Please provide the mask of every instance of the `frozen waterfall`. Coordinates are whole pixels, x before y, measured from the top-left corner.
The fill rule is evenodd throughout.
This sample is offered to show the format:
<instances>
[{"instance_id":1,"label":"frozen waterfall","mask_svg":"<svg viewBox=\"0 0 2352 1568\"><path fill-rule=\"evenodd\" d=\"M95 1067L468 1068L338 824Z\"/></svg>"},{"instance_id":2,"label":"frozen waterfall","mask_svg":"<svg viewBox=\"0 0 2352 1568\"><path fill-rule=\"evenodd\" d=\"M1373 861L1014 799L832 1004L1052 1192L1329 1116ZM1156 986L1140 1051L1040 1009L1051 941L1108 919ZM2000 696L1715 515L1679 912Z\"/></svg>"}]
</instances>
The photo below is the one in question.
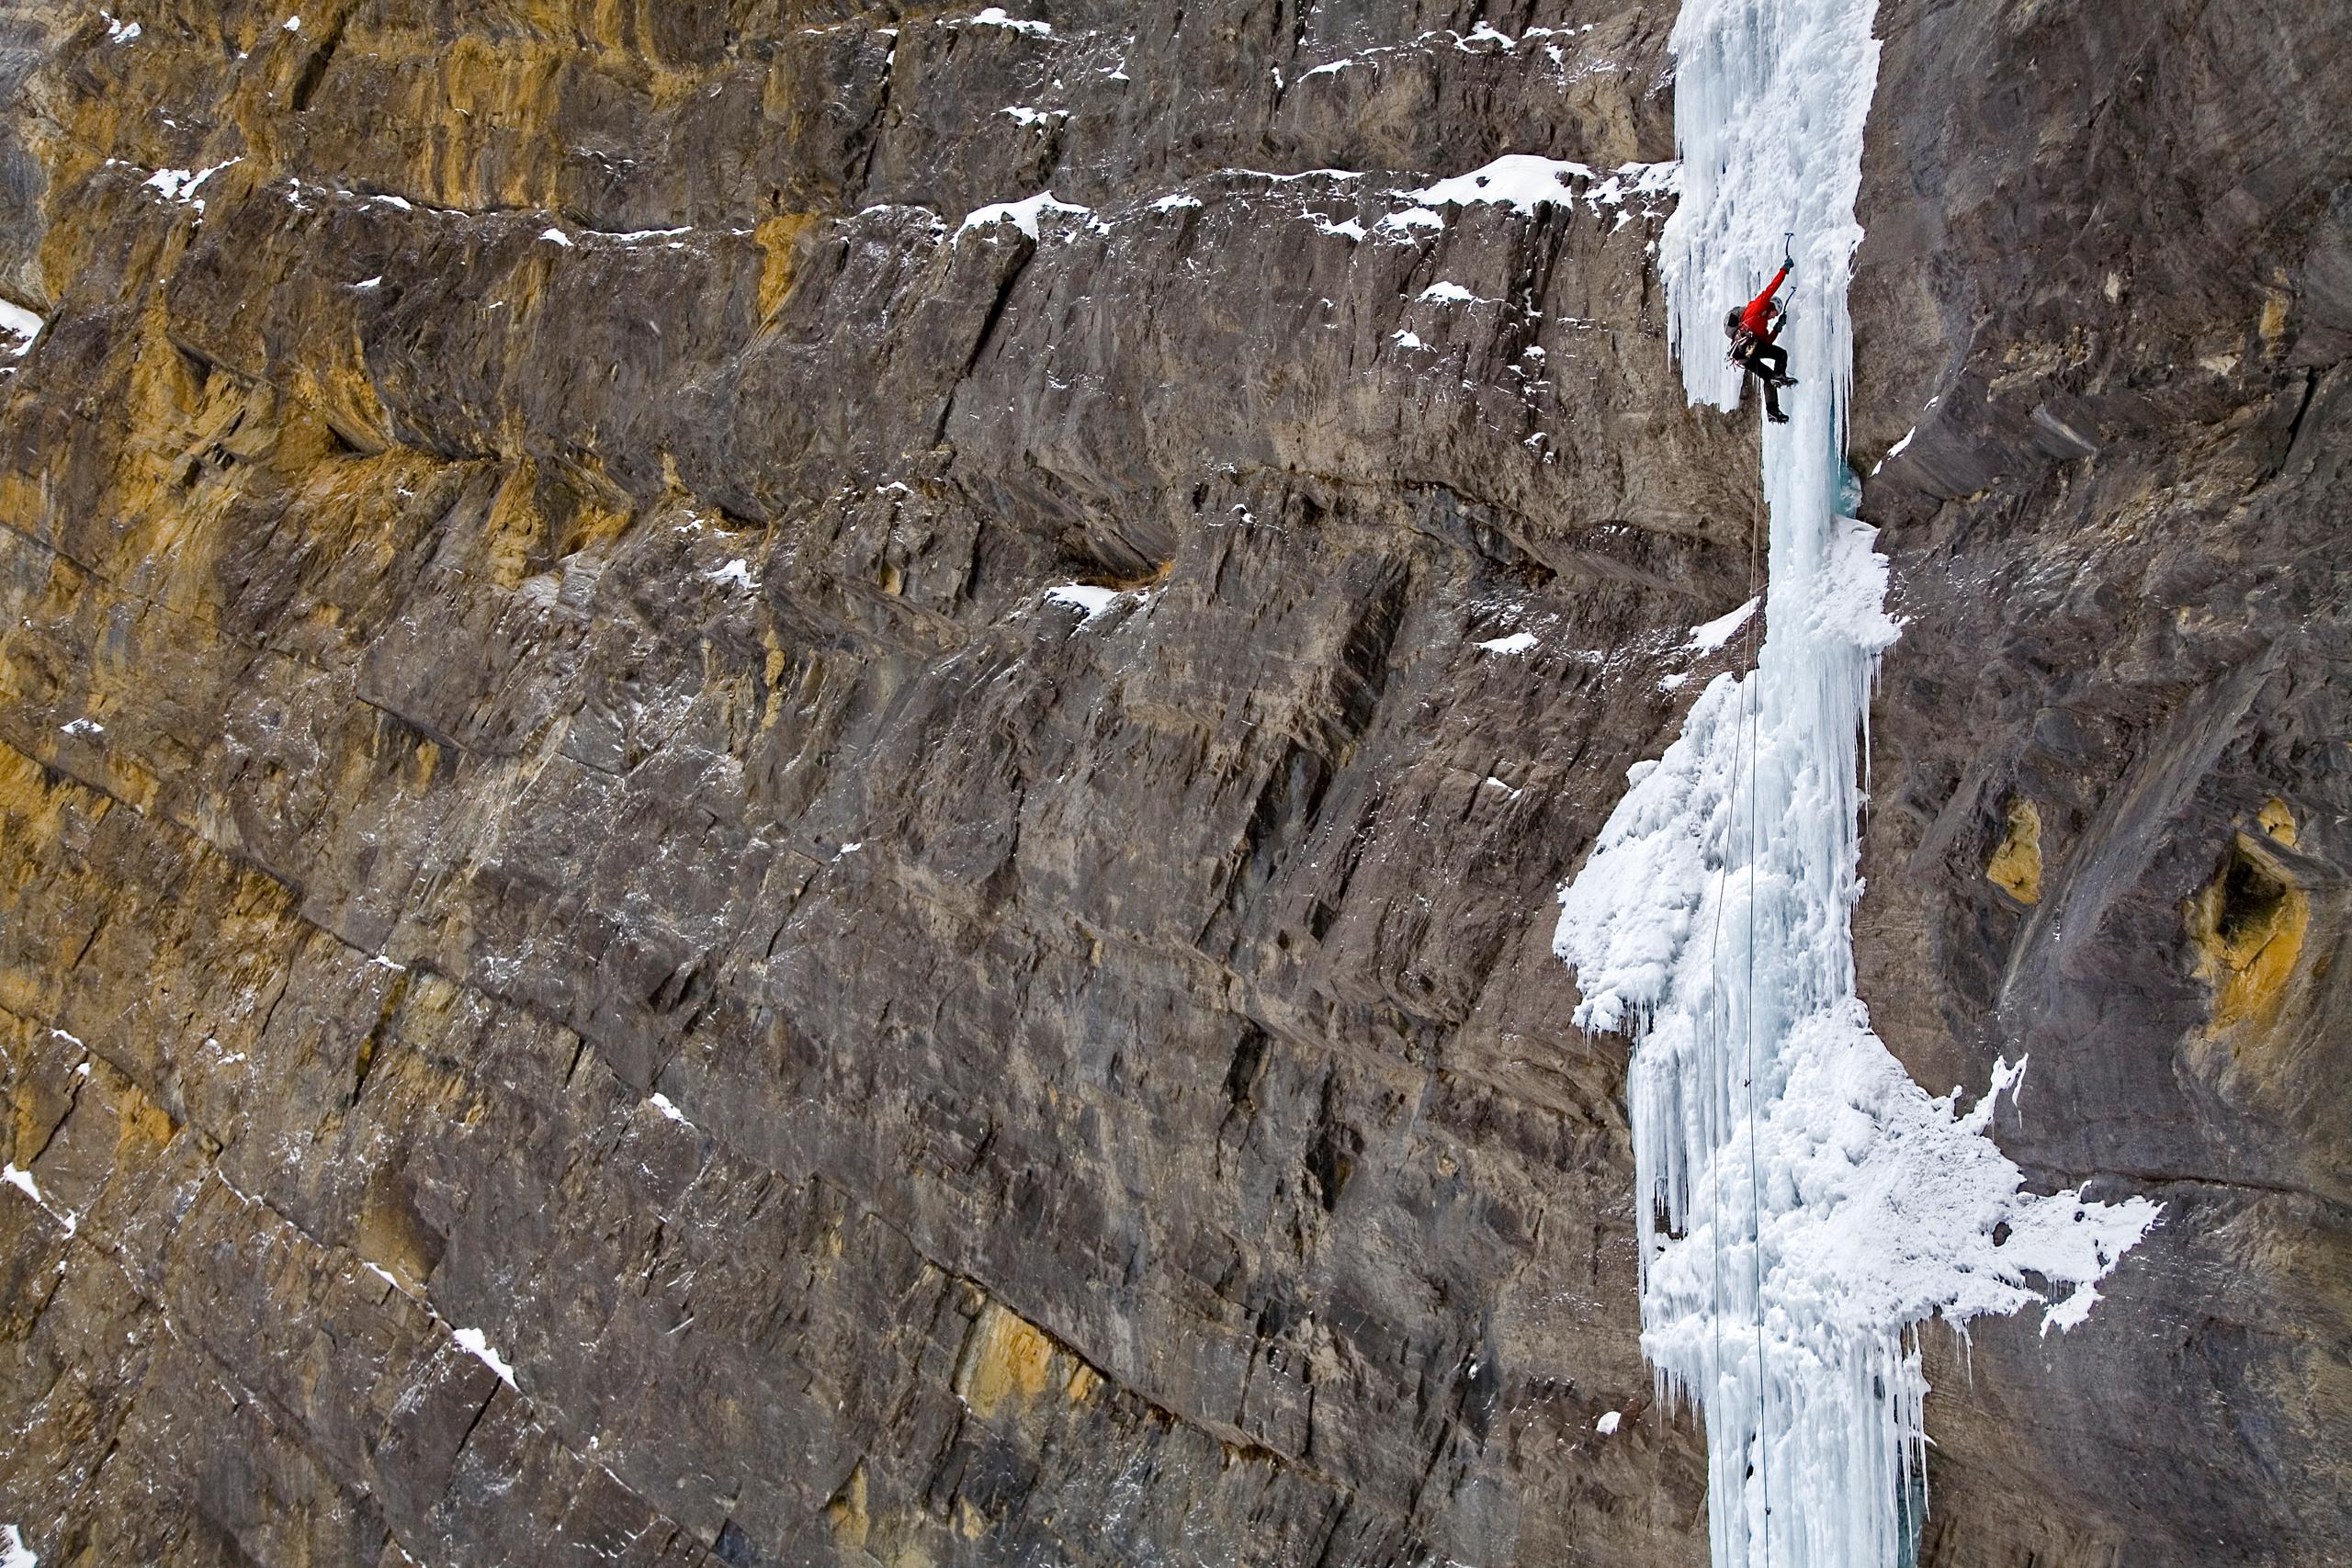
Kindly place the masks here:
<instances>
[{"instance_id":1,"label":"frozen waterfall","mask_svg":"<svg viewBox=\"0 0 2352 1568\"><path fill-rule=\"evenodd\" d=\"M2025 1071L2004 1063L1969 1112L1918 1088L1873 1032L1855 989L1849 914L1858 897L1858 743L1877 660L1898 634L1882 607L1887 580L1843 458L1852 348L1845 293L1855 246L1862 135L1876 76L1875 0L1687 0L1673 36L1684 188L1660 252L1690 399L1735 408L1741 378L1724 359L1720 318L1766 282L1793 231L1790 424L1763 427L1763 467L1770 528L1767 630L1752 673L1713 681L1661 760L1641 766L1563 903L1555 948L1577 971L1584 1028L1629 1030L1636 1038L1628 1090L1636 1151L1644 1346L1666 1388L1697 1400L1708 1431L1712 1554L1715 1567L1885 1568L1903 1560L1919 1519L1924 1393L1915 1326L1936 1314L1954 1323L2047 1300L2043 1331L2078 1323L2098 1298L2094 1283L2158 1218L2155 1205L2023 1193L2020 1173L1987 1136L1995 1103Z\"/></svg>"}]
</instances>

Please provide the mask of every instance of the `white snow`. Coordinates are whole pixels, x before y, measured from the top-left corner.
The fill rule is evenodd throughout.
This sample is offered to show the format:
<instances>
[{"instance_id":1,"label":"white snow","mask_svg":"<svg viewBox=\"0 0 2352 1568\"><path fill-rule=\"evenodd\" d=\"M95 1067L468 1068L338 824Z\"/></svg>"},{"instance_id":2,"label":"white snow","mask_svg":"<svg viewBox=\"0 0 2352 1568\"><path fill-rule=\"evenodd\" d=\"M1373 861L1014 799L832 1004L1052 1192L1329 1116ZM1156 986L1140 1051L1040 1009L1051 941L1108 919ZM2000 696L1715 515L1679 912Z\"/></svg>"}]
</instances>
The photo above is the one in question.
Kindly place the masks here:
<instances>
[{"instance_id":1,"label":"white snow","mask_svg":"<svg viewBox=\"0 0 2352 1568\"><path fill-rule=\"evenodd\" d=\"M1583 193L1583 199L1596 208L1621 205L1638 197L1649 198L1676 194L1681 187L1682 165L1679 160L1652 164L1630 163L1623 164Z\"/></svg>"},{"instance_id":2,"label":"white snow","mask_svg":"<svg viewBox=\"0 0 2352 1568\"><path fill-rule=\"evenodd\" d=\"M0 1527L0 1568L38 1568L39 1557L24 1543L19 1526L10 1524Z\"/></svg>"},{"instance_id":3,"label":"white snow","mask_svg":"<svg viewBox=\"0 0 2352 1568\"><path fill-rule=\"evenodd\" d=\"M1441 281L1429 285L1418 298L1418 302L1438 303L1476 302L1478 298L1464 287L1452 282Z\"/></svg>"},{"instance_id":4,"label":"white snow","mask_svg":"<svg viewBox=\"0 0 2352 1568\"><path fill-rule=\"evenodd\" d=\"M1488 640L1477 642L1474 646L1482 651L1507 656L1515 656L1531 650L1538 645L1539 639L1534 634L1523 631Z\"/></svg>"},{"instance_id":5,"label":"white snow","mask_svg":"<svg viewBox=\"0 0 2352 1568\"><path fill-rule=\"evenodd\" d=\"M574 243L561 229L551 226L542 231L539 237L542 241L555 244L564 248L574 248Z\"/></svg>"},{"instance_id":6,"label":"white snow","mask_svg":"<svg viewBox=\"0 0 2352 1568\"><path fill-rule=\"evenodd\" d=\"M1012 118L1019 124L1024 127L1069 118L1069 111L1066 109L1039 109L1025 106L1009 106L997 111Z\"/></svg>"},{"instance_id":7,"label":"white snow","mask_svg":"<svg viewBox=\"0 0 2352 1568\"><path fill-rule=\"evenodd\" d=\"M1416 206L1385 216L1376 227L1409 238L1410 231L1416 229L1443 230L1444 220L1442 216L1427 208Z\"/></svg>"},{"instance_id":8,"label":"white snow","mask_svg":"<svg viewBox=\"0 0 2352 1568\"><path fill-rule=\"evenodd\" d=\"M1043 596L1047 604L1080 611L1084 621L1090 621L1100 615L1120 597L1120 591L1113 588L1072 582L1046 589Z\"/></svg>"},{"instance_id":9,"label":"white snow","mask_svg":"<svg viewBox=\"0 0 2352 1568\"><path fill-rule=\"evenodd\" d=\"M690 1126L694 1125L680 1109L662 1093L657 1092L649 1097L649 1101L664 1118L683 1125Z\"/></svg>"},{"instance_id":10,"label":"white snow","mask_svg":"<svg viewBox=\"0 0 2352 1568\"><path fill-rule=\"evenodd\" d=\"M1152 209L1164 212L1185 209L1197 209L1203 205L1199 199L1188 194L1179 192L1161 197L1149 204Z\"/></svg>"},{"instance_id":11,"label":"white snow","mask_svg":"<svg viewBox=\"0 0 2352 1568\"><path fill-rule=\"evenodd\" d=\"M369 291L378 288L383 281L382 276L379 275L357 282L350 286L356 291Z\"/></svg>"},{"instance_id":12,"label":"white snow","mask_svg":"<svg viewBox=\"0 0 2352 1568\"><path fill-rule=\"evenodd\" d=\"M991 6L967 19L967 24L1000 27L1030 36L1051 37L1053 30L1050 25L1042 21L1012 17L1002 7Z\"/></svg>"},{"instance_id":13,"label":"white snow","mask_svg":"<svg viewBox=\"0 0 2352 1568\"><path fill-rule=\"evenodd\" d=\"M1905 451L1912 443L1917 433L1917 426L1913 426L1903 437L1891 446L1871 471L1874 475Z\"/></svg>"},{"instance_id":14,"label":"white snow","mask_svg":"<svg viewBox=\"0 0 2352 1568\"><path fill-rule=\"evenodd\" d=\"M104 733L104 726L87 717L78 717L60 727L60 732L68 736L82 737L93 737Z\"/></svg>"},{"instance_id":15,"label":"white snow","mask_svg":"<svg viewBox=\"0 0 2352 1568\"><path fill-rule=\"evenodd\" d=\"M747 560L738 557L705 575L708 580L731 585L746 591L756 591L760 585L749 568Z\"/></svg>"},{"instance_id":16,"label":"white snow","mask_svg":"<svg viewBox=\"0 0 2352 1568\"><path fill-rule=\"evenodd\" d=\"M46 1205L42 1194L33 1175L28 1170L17 1167L11 1162L0 1168L0 1179L18 1189L38 1204Z\"/></svg>"},{"instance_id":17,"label":"white snow","mask_svg":"<svg viewBox=\"0 0 2352 1568\"><path fill-rule=\"evenodd\" d=\"M1761 600L1753 597L1724 616L1691 628L1687 651L1695 654L1707 654L1717 650L1737 634L1759 607Z\"/></svg>"},{"instance_id":18,"label":"white snow","mask_svg":"<svg viewBox=\"0 0 2352 1568\"><path fill-rule=\"evenodd\" d=\"M1566 202L1572 195L1562 183L1567 179L1592 180L1596 171L1579 163L1525 154L1505 154L1477 170L1440 181L1421 189L1407 193L1408 198L1424 205L1463 205L1487 203L1510 206L1523 215L1531 215L1541 205Z\"/></svg>"},{"instance_id":19,"label":"white snow","mask_svg":"<svg viewBox=\"0 0 2352 1568\"><path fill-rule=\"evenodd\" d=\"M1596 1421L1595 1429L1598 1434L1604 1436L1612 1435L1618 1431L1622 1421L1622 1412L1613 1410L1604 1414Z\"/></svg>"},{"instance_id":20,"label":"white snow","mask_svg":"<svg viewBox=\"0 0 2352 1568\"><path fill-rule=\"evenodd\" d=\"M1426 349L1429 345L1415 333L1408 330L1400 330L1393 334L1393 340L1401 347L1408 349Z\"/></svg>"},{"instance_id":21,"label":"white snow","mask_svg":"<svg viewBox=\"0 0 2352 1568\"><path fill-rule=\"evenodd\" d=\"M291 33L296 33L300 31L301 27L301 18L298 14L288 17L282 25L283 30Z\"/></svg>"},{"instance_id":22,"label":"white snow","mask_svg":"<svg viewBox=\"0 0 2352 1568\"><path fill-rule=\"evenodd\" d=\"M1034 241L1038 238L1041 213L1055 212L1091 217L1091 209L1084 206L1058 201L1048 189L1019 201L992 204L974 210L966 217L956 231L957 239L969 231L1008 221Z\"/></svg>"},{"instance_id":23,"label":"white snow","mask_svg":"<svg viewBox=\"0 0 2352 1568\"><path fill-rule=\"evenodd\" d=\"M1479 169L1436 182L1421 189L1395 193L1423 207L1489 204L1507 206L1526 217L1544 205L1566 205L1581 198L1597 212L1601 207L1618 207L1634 198L1663 196L1679 189L1682 170L1679 162L1623 164L1605 177L1583 163L1515 153L1502 155ZM1587 187L1578 192L1570 182Z\"/></svg>"},{"instance_id":24,"label":"white snow","mask_svg":"<svg viewBox=\"0 0 2352 1568\"><path fill-rule=\"evenodd\" d=\"M1468 35L1446 28L1428 29L1402 42L1376 46L1321 63L1304 73L1302 78L1338 74L1358 64L1376 62L1384 56L1397 53L1427 54L1440 46L1472 54L1487 53L1481 45L1498 45L1497 53L1515 53L1520 42L1592 30L1589 24L1581 29L1530 27L1519 40L1498 30L1489 21L1479 20ZM1546 55L1556 67L1564 59L1557 45L1544 45Z\"/></svg>"},{"instance_id":25,"label":"white snow","mask_svg":"<svg viewBox=\"0 0 2352 1568\"><path fill-rule=\"evenodd\" d=\"M1771 521L1765 636L1754 671L1711 682L1662 760L1635 768L1586 866L1564 892L1555 950L1577 970L1580 1025L1634 1036L1627 1089L1636 1157L1644 1346L1664 1390L1699 1403L1709 1443L1711 1548L1715 1567L1892 1568L1915 1531L1923 1443L1917 1325L2048 1303L2042 1325L2063 1329L2089 1311L2097 1281L2161 1215L2155 1203L2033 1195L1988 1134L1998 1097L2018 1080L2005 1062L1970 1111L1916 1085L1873 1032L1856 989L1849 919L1859 897L1857 746L1878 658L1897 634L1883 607L1887 569L1869 528L1847 514L1855 489L1842 460L1852 344L1846 306L1863 127L1878 70L1872 0L1686 0L1675 29L1677 128L1687 186L1659 244L1670 325L1690 400L1736 407L1741 380L1716 345L1724 302L1743 302L1771 274L1793 230L1791 423L1763 428L1763 469Z\"/></svg>"},{"instance_id":26,"label":"white snow","mask_svg":"<svg viewBox=\"0 0 2352 1568\"><path fill-rule=\"evenodd\" d=\"M1345 238L1352 242L1360 242L1366 238L1366 231L1359 221L1353 219L1333 220L1321 215L1307 214L1319 231L1327 235Z\"/></svg>"},{"instance_id":27,"label":"white snow","mask_svg":"<svg viewBox=\"0 0 2352 1568\"><path fill-rule=\"evenodd\" d=\"M1319 178L1343 182L1363 179L1362 171L1350 171L1329 166L1286 173L1279 173L1246 168L1229 168L1219 172L1228 175L1265 180L1272 183L1283 184Z\"/></svg>"},{"instance_id":28,"label":"white snow","mask_svg":"<svg viewBox=\"0 0 2352 1568\"><path fill-rule=\"evenodd\" d=\"M134 21L129 22L119 20L109 13L101 11L101 17L107 28L109 40L118 43L126 43L133 41L140 38L143 30L141 25Z\"/></svg>"},{"instance_id":29,"label":"white snow","mask_svg":"<svg viewBox=\"0 0 2352 1568\"><path fill-rule=\"evenodd\" d=\"M31 1172L10 1162L0 1166L0 1181L18 1189L61 1225L70 1239L78 1230L78 1218L73 1213L51 1207Z\"/></svg>"},{"instance_id":30,"label":"white snow","mask_svg":"<svg viewBox=\"0 0 2352 1568\"><path fill-rule=\"evenodd\" d=\"M475 1328L455 1330L454 1337L458 1346L487 1366L508 1386L518 1390L512 1365L489 1345L484 1332Z\"/></svg>"},{"instance_id":31,"label":"white snow","mask_svg":"<svg viewBox=\"0 0 2352 1568\"><path fill-rule=\"evenodd\" d=\"M205 204L195 194L215 175L243 161L240 155L200 171L169 168L155 170L144 183L144 187L155 190L164 199L194 206L201 213Z\"/></svg>"}]
</instances>

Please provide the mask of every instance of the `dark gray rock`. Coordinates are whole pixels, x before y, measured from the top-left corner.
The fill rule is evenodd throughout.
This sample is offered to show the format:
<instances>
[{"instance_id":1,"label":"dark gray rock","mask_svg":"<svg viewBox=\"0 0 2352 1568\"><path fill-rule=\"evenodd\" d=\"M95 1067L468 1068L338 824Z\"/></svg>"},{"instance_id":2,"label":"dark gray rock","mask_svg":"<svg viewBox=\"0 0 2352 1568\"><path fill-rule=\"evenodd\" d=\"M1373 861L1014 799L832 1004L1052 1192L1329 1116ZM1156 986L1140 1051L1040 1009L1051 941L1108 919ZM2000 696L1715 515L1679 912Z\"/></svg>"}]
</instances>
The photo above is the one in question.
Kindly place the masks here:
<instances>
[{"instance_id":1,"label":"dark gray rock","mask_svg":"<svg viewBox=\"0 0 2352 1568\"><path fill-rule=\"evenodd\" d=\"M1549 912L1635 762L1674 732L1684 632L1749 592L1753 419L1684 409L1648 265L1658 207L1449 209L1442 231L1381 229L1405 191L1518 151L1612 165L1672 156L1665 12L1054 8L1034 28L777 7L369 4L283 16L243 6L143 17L141 38L0 16L24 66L0 153L0 288L53 317L0 399L0 1053L11 1155L44 1195L1 1194L1 1509L48 1562L1693 1563L1705 1556L1701 1435L1652 1400L1637 1343L1621 1042L1576 1034ZM1938 398L1867 491L1911 622L1881 688L1860 958L1881 1027L1928 1083L1981 1082L1995 1052L2034 1052L2023 1117L1999 1133L2039 1179L2166 1197L2169 1217L2073 1336L1981 1325L1970 1378L1931 1330L1934 1562L2339 1560L2345 1276L2335 946L2343 924L2339 366L2352 315L2341 87L2326 15L1890 6L1863 203L1855 445L1864 470ZM2017 795L2044 824L2031 908L1984 878ZM1050 191L1074 211L962 229L973 209ZM161 167L219 171L183 201L148 184ZM1046 597L1071 582L1118 592L1091 615ZM2278 107L2223 116L2239 82Z\"/></svg>"}]
</instances>

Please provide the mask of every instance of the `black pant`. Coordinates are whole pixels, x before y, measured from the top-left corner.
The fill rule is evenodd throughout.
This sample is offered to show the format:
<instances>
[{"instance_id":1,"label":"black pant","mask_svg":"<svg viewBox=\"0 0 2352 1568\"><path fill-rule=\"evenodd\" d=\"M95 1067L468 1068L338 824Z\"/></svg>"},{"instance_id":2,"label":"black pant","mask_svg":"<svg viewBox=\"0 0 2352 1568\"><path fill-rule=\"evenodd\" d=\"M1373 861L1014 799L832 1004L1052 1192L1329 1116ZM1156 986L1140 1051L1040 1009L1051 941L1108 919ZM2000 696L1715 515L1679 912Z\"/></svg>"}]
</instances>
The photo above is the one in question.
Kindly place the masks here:
<instances>
[{"instance_id":1,"label":"black pant","mask_svg":"<svg viewBox=\"0 0 2352 1568\"><path fill-rule=\"evenodd\" d=\"M1763 389L1768 414L1776 421L1783 417L1778 402L1776 380L1786 374L1788 356L1786 350L1771 343L1757 340L1751 342L1736 355L1736 361L1758 379Z\"/></svg>"}]
</instances>

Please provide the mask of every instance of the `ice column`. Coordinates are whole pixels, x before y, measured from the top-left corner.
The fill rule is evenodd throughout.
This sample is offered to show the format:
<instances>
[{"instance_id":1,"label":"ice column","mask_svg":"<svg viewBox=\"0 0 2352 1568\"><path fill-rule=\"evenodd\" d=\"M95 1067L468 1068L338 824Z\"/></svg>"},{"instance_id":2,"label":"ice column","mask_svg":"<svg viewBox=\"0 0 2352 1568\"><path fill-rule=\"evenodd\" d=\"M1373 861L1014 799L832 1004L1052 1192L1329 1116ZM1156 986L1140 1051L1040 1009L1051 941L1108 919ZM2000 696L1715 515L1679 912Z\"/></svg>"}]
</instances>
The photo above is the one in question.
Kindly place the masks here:
<instances>
[{"instance_id":1,"label":"ice column","mask_svg":"<svg viewBox=\"0 0 2352 1568\"><path fill-rule=\"evenodd\" d=\"M1918 1088L1872 1032L1855 988L1849 916L1858 896L1858 744L1877 659L1897 636L1883 607L1887 569L1853 510L1853 483L1843 459L1852 337L1846 307L1863 131L1877 68L1873 0L1688 0L1673 34L1683 191L1660 248L1672 332L1691 400L1736 407L1740 374L1723 361L1722 315L1761 288L1792 241L1790 424L1763 427L1763 468L1770 530L1766 632L1753 672L1711 683L1662 760L1638 767L1584 870L1564 892L1555 950L1577 970L1584 1028L1629 1030L1636 1041L1627 1088L1635 1144L1644 1344L1665 1389L1697 1401L1708 1432L1712 1555L1716 1567L1883 1568L1897 1562L1917 1522L1923 1383L1913 1332L1924 1319L2013 1312L2051 1293L2043 1331L2078 1323L2097 1298L2095 1282L2157 1219L2155 1205L2022 1193L2020 1173L1986 1135L1997 1099L2024 1071L2005 1064L1969 1112Z\"/></svg>"}]
</instances>

